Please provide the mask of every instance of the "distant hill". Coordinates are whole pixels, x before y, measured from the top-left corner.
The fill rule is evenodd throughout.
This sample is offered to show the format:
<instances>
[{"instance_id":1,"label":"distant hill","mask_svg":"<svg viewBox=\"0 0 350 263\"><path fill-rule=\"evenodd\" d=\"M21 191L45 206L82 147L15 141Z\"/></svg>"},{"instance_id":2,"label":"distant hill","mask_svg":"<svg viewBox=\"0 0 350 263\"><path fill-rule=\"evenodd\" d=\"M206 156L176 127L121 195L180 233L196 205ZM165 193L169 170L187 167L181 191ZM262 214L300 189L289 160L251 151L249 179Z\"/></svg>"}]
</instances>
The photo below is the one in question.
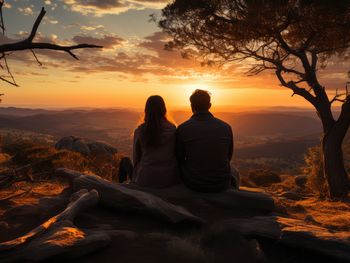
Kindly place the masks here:
<instances>
[{"instance_id":1,"label":"distant hill","mask_svg":"<svg viewBox=\"0 0 350 263\"><path fill-rule=\"evenodd\" d=\"M59 111L45 110L40 109L0 108L0 129L14 129L39 133L50 135L57 139L64 136L71 135L87 138L93 140L100 140L105 141L115 146L119 149L129 154L131 151L131 145L132 133L141 117L141 113L133 111L117 109L92 109L94 110L75 109ZM311 145L317 144L321 130L321 126L320 122L311 111L305 112L298 111L288 112L276 112L266 111L264 112L214 113L217 117L222 119L230 124L233 128L235 139L236 153L244 157L263 156L287 156L291 154L299 154ZM171 113L176 123L181 123L191 116L191 112L179 111Z\"/></svg>"},{"instance_id":2,"label":"distant hill","mask_svg":"<svg viewBox=\"0 0 350 263\"><path fill-rule=\"evenodd\" d=\"M235 134L239 136L258 136L281 137L285 136L291 138L313 134L320 134L322 130L321 123L313 112L285 112L281 113L267 112L251 112L229 113L216 113L215 116L229 123L232 127ZM181 123L191 116L191 114L187 112L174 112L172 115L177 123Z\"/></svg>"},{"instance_id":3,"label":"distant hill","mask_svg":"<svg viewBox=\"0 0 350 263\"><path fill-rule=\"evenodd\" d=\"M299 140L277 141L268 142L261 144L238 148L235 151L235 156L239 158L263 158L261 157L268 158L291 158L302 157L305 153L307 148L317 145L321 142L317 139L311 140Z\"/></svg>"},{"instance_id":4,"label":"distant hill","mask_svg":"<svg viewBox=\"0 0 350 263\"><path fill-rule=\"evenodd\" d=\"M0 115L20 116L28 116L32 115L45 113L48 114L52 112L44 109L31 109L25 108L7 107L0 107Z\"/></svg>"},{"instance_id":5,"label":"distant hill","mask_svg":"<svg viewBox=\"0 0 350 263\"><path fill-rule=\"evenodd\" d=\"M321 131L321 125L320 121L313 117L286 113L247 113L233 114L235 115L224 113L226 114L218 114L218 117L228 122L232 126L235 133L239 135L250 136L256 135L265 136L281 136L294 137L322 132Z\"/></svg>"}]
</instances>

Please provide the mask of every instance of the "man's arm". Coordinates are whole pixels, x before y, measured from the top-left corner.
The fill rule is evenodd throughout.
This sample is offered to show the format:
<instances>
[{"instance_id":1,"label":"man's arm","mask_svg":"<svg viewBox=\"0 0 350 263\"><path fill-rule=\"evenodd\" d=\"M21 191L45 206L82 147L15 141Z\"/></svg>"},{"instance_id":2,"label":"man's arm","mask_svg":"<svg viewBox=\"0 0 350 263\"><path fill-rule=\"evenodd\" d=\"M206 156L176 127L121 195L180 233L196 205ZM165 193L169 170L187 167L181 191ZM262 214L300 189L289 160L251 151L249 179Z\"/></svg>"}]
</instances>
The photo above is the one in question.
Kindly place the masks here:
<instances>
[{"instance_id":1,"label":"man's arm","mask_svg":"<svg viewBox=\"0 0 350 263\"><path fill-rule=\"evenodd\" d=\"M181 130L178 126L178 128L176 132L176 157L178 161L180 164L184 162L185 158L185 155L183 141L181 137Z\"/></svg>"},{"instance_id":2,"label":"man's arm","mask_svg":"<svg viewBox=\"0 0 350 263\"><path fill-rule=\"evenodd\" d=\"M234 148L234 142L232 129L233 128L229 127L230 138L230 142L228 156L229 160L231 160L233 156Z\"/></svg>"}]
</instances>

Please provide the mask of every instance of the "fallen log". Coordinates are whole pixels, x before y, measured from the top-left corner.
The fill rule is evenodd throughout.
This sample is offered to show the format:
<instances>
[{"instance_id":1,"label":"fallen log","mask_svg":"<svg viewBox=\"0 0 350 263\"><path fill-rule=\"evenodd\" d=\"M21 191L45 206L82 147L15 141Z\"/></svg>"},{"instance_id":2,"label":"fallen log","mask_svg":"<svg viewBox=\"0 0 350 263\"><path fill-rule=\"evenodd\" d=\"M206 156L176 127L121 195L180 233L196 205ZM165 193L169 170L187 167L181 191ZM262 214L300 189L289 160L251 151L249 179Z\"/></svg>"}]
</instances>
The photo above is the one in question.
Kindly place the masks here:
<instances>
[{"instance_id":1,"label":"fallen log","mask_svg":"<svg viewBox=\"0 0 350 263\"><path fill-rule=\"evenodd\" d=\"M271 196L263 192L259 191L252 191L243 189L238 190L232 189L225 192L219 193L205 193L195 192L180 184L170 187L163 189L154 189L150 188L140 187L135 184L129 184L124 186L130 189L138 190L154 194L162 198L178 200L185 199L190 200L194 199L198 199L203 200L214 205L229 209L249 210L271 212L275 210L274 200Z\"/></svg>"},{"instance_id":2,"label":"fallen log","mask_svg":"<svg viewBox=\"0 0 350 263\"><path fill-rule=\"evenodd\" d=\"M83 189L71 196L71 200L67 207L64 211L53 217L26 234L12 240L6 242L0 243L0 262L30 261L38 261L46 259L56 255L74 257L89 253L108 244L110 239L106 233L102 232L94 232L90 233L86 231L77 228L73 223L76 216L80 214L85 210L97 204L99 199L98 191L94 190L90 191Z\"/></svg>"},{"instance_id":3,"label":"fallen log","mask_svg":"<svg viewBox=\"0 0 350 263\"><path fill-rule=\"evenodd\" d=\"M67 178L74 190L85 189L95 189L99 192L100 198L100 205L124 211L134 211L153 215L170 223L190 222L198 224L202 224L203 220L191 213L183 207L174 205L152 194L142 191L128 188L123 185L110 182L96 176L87 175L74 171L62 168L56 170L56 175Z\"/></svg>"}]
</instances>

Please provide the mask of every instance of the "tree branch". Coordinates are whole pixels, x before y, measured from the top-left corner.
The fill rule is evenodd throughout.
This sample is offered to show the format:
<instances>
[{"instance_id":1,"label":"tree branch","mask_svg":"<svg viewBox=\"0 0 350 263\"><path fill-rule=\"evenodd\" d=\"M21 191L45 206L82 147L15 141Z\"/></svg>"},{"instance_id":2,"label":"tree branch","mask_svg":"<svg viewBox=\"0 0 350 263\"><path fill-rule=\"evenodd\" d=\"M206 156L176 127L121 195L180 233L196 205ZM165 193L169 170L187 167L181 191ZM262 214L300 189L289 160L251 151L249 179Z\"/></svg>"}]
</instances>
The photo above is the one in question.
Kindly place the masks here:
<instances>
[{"instance_id":1,"label":"tree branch","mask_svg":"<svg viewBox=\"0 0 350 263\"><path fill-rule=\"evenodd\" d=\"M41 11L34 24L32 28L31 34L29 36L26 41L32 42L34 38L35 37L39 26L42 20L46 13L45 9L44 8L43 6L41 10Z\"/></svg>"},{"instance_id":2,"label":"tree branch","mask_svg":"<svg viewBox=\"0 0 350 263\"><path fill-rule=\"evenodd\" d=\"M277 69L275 73L281 84L281 85L290 89L293 91L293 95L296 94L303 97L312 104L316 107L317 104L316 99L313 95L306 90L306 89L298 87L296 83L292 81L286 82L282 75L282 69L280 68L278 69Z\"/></svg>"},{"instance_id":3,"label":"tree branch","mask_svg":"<svg viewBox=\"0 0 350 263\"><path fill-rule=\"evenodd\" d=\"M7 52L19 51L24 50L30 50L35 58L39 65L42 65L34 52L35 49L47 49L52 50L63 51L67 53L74 58L78 60L78 58L73 52L73 50L89 48L102 48L102 46L90 44L81 44L68 46L64 46L56 44L41 42L33 42L37 33L39 27L46 13L44 6L40 12L33 25L30 35L26 39L13 43L9 43L0 45L0 54L2 54L0 59L4 59L6 68L12 80L8 80L4 77L0 77L0 80L4 81L10 84L17 86L17 85L7 63L6 58ZM2 16L2 9L4 1L0 0L0 29L5 30L3 21Z\"/></svg>"}]
</instances>

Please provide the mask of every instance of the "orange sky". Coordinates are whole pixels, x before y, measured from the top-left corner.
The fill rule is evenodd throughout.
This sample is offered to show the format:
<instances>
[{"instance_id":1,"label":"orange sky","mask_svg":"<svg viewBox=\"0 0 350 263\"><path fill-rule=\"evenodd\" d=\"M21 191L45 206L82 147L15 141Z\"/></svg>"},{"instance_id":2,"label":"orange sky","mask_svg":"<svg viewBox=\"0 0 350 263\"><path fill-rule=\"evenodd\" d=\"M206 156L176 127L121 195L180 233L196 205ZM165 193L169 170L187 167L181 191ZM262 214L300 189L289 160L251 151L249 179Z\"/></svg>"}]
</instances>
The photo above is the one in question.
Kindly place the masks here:
<instances>
[{"instance_id":1,"label":"orange sky","mask_svg":"<svg viewBox=\"0 0 350 263\"><path fill-rule=\"evenodd\" d=\"M128 0L114 7L109 1L65 0L59 2L46 0L22 1L8 0L4 13L8 27L6 36L1 38L0 42L11 42L26 36L42 5L48 10L47 15L39 29L37 40L41 40L63 44L71 44L84 42L104 45L104 50L86 50L75 52L81 59L76 61L64 53L45 51L38 51L37 55L43 66L38 65L30 52L20 52L10 56L9 61L12 70L20 87L14 87L2 84L3 106L46 107L56 108L69 107L101 107L142 108L147 97L156 94L163 96L170 108L188 107L188 96L197 88L207 89L212 93L214 108L229 110L234 110L241 107L248 108L278 106L306 107L310 105L298 96L291 97L291 92L279 86L274 75L269 73L248 78L245 74L249 64L231 65L221 68L213 68L201 67L198 62L182 59L179 53L165 51L163 47L167 38L154 23L148 23L149 15L153 13L159 14L161 8L165 6L167 0L150 1ZM333 89L342 87L347 80L346 73L349 68L349 64L333 61L326 71L319 72L324 85Z\"/></svg>"}]
</instances>

